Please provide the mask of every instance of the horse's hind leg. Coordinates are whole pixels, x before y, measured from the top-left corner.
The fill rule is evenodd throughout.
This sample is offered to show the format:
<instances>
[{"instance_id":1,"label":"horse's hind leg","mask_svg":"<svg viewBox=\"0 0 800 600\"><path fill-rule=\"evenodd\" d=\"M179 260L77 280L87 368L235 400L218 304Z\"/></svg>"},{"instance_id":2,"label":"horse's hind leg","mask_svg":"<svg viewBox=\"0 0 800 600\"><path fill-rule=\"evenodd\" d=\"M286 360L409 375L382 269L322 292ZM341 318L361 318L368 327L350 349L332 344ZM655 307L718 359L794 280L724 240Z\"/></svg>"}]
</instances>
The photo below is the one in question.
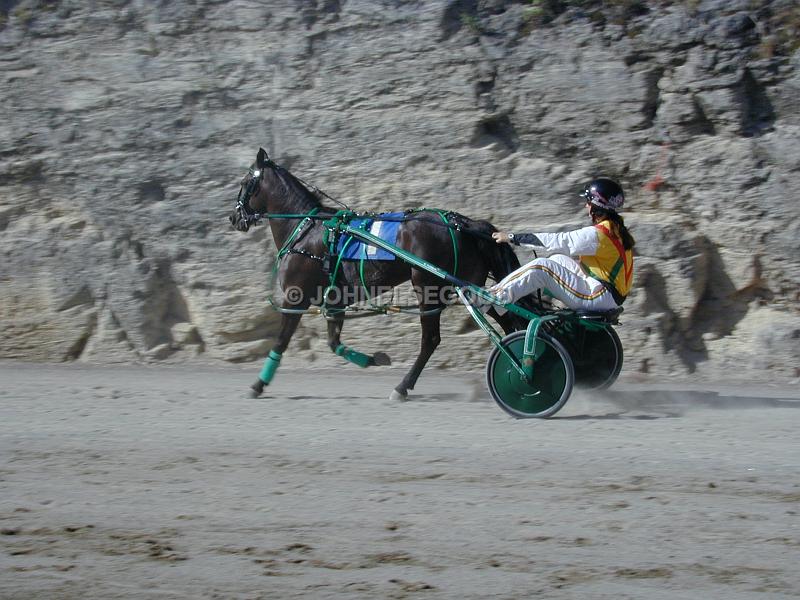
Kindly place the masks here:
<instances>
[{"instance_id":1,"label":"horse's hind leg","mask_svg":"<svg viewBox=\"0 0 800 600\"><path fill-rule=\"evenodd\" d=\"M259 377L251 387L251 395L254 399L260 396L265 386L269 385L279 365L281 358L298 326L302 315L298 314L285 314L282 315L281 328L276 345L273 347L265 361Z\"/></svg>"},{"instance_id":2,"label":"horse's hind leg","mask_svg":"<svg viewBox=\"0 0 800 600\"><path fill-rule=\"evenodd\" d=\"M440 324L441 312L438 311L433 314L423 315L420 318L422 330L421 347L418 356L411 369L391 394L390 399L395 400L405 400L407 396L408 390L413 389L422 371L433 353L441 341L440 332Z\"/></svg>"},{"instance_id":3,"label":"horse's hind leg","mask_svg":"<svg viewBox=\"0 0 800 600\"><path fill-rule=\"evenodd\" d=\"M340 337L344 322L342 318L328 321L328 340L329 346L334 353L361 367L390 365L391 361L389 356L382 352L377 352L370 356L357 351L341 343Z\"/></svg>"},{"instance_id":4,"label":"horse's hind leg","mask_svg":"<svg viewBox=\"0 0 800 600\"><path fill-rule=\"evenodd\" d=\"M518 330L523 329L527 326L526 322L523 323L519 317L517 317L511 313L507 312L500 316L493 308L488 311L488 313L501 327L506 335Z\"/></svg>"}]
</instances>

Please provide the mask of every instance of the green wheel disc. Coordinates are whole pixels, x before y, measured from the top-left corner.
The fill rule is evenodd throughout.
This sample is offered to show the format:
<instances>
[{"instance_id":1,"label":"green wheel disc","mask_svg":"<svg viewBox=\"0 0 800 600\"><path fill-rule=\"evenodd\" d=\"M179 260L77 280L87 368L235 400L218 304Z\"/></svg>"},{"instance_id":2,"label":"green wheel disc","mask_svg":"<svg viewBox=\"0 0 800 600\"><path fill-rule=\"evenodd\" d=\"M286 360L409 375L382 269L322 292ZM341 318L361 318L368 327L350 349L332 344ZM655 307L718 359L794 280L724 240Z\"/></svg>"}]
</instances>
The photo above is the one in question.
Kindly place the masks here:
<instances>
[{"instance_id":1,"label":"green wheel disc","mask_svg":"<svg viewBox=\"0 0 800 600\"><path fill-rule=\"evenodd\" d=\"M535 349L534 377L531 383L522 378L508 357L496 347L487 361L487 384L494 399L503 410L518 418L543 418L551 416L563 407L571 392L574 380L574 373L572 363L566 351L560 343L545 333L540 332ZM524 350L525 332L519 331L506 336L501 343L514 356L521 359Z\"/></svg>"}]
</instances>

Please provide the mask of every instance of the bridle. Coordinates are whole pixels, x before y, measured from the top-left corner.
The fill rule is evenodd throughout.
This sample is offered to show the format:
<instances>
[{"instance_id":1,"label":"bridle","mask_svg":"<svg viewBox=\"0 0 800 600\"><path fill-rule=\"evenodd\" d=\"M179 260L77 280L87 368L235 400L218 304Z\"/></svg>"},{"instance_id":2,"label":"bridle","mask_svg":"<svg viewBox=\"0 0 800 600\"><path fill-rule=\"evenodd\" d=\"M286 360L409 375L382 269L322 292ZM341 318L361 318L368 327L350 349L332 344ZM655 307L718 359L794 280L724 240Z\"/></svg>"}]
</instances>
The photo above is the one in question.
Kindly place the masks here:
<instances>
[{"instance_id":1,"label":"bridle","mask_svg":"<svg viewBox=\"0 0 800 600\"><path fill-rule=\"evenodd\" d=\"M267 212L255 212L250 205L250 200L258 191L264 177L265 169L272 169L285 187L289 187L283 172L288 173L285 169L267 157L260 167L256 165L250 167L248 174L243 180L237 198L236 209L229 219L234 228L245 233L252 226L258 225L261 220L274 218L293 219L309 217L313 219L325 219L329 217L316 214L319 208L300 214L275 214ZM289 175L307 189L310 193L324 197L343 207L345 212L352 212L346 204L330 196L322 190L306 182L294 175Z\"/></svg>"},{"instance_id":2,"label":"bridle","mask_svg":"<svg viewBox=\"0 0 800 600\"><path fill-rule=\"evenodd\" d=\"M263 217L261 213L254 212L250 205L250 200L259 189L263 176L263 169L255 169L251 167L248 172L250 179L242 182L237 199L236 211L230 218L232 225L237 229L244 232L248 231L250 227L258 224Z\"/></svg>"}]
</instances>

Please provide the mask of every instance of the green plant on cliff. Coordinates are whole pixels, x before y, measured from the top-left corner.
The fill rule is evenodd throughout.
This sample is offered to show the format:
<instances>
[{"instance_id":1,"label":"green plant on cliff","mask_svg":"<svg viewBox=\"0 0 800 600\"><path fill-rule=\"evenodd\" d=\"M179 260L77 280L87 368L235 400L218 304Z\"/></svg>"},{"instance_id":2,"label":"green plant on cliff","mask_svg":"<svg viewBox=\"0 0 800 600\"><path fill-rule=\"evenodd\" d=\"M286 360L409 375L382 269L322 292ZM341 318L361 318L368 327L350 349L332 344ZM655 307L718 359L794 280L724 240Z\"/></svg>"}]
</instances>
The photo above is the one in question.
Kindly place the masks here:
<instances>
[{"instance_id":1,"label":"green plant on cliff","mask_svg":"<svg viewBox=\"0 0 800 600\"><path fill-rule=\"evenodd\" d=\"M57 10L61 4L61 0L25 0L19 3L9 2L5 3L5 7L0 1L0 30L8 25L11 17L20 24L27 27L36 19L37 13L42 12L47 12L51 13Z\"/></svg>"},{"instance_id":2,"label":"green plant on cliff","mask_svg":"<svg viewBox=\"0 0 800 600\"><path fill-rule=\"evenodd\" d=\"M759 53L762 57L769 58L776 56L790 56L800 48L800 6L795 2L778 2L766 4L762 1L753 0L751 5L754 11L755 17L762 39L759 49Z\"/></svg>"},{"instance_id":3,"label":"green plant on cliff","mask_svg":"<svg viewBox=\"0 0 800 600\"><path fill-rule=\"evenodd\" d=\"M463 26L467 29L473 33L477 34L481 32L480 22L477 16L473 14L466 12L462 12L460 15L460 19Z\"/></svg>"},{"instance_id":4,"label":"green plant on cliff","mask_svg":"<svg viewBox=\"0 0 800 600\"><path fill-rule=\"evenodd\" d=\"M571 13L576 17L588 18L592 23L603 24L609 22L617 24L623 24L631 18L645 14L649 11L648 4L645 0L530 0L523 12L524 29L530 31L538 27L546 26L565 13Z\"/></svg>"},{"instance_id":5,"label":"green plant on cliff","mask_svg":"<svg viewBox=\"0 0 800 600\"><path fill-rule=\"evenodd\" d=\"M566 10L568 3L561 0L530 0L529 5L523 10L523 19L527 28L530 29L547 24L551 22Z\"/></svg>"},{"instance_id":6,"label":"green plant on cliff","mask_svg":"<svg viewBox=\"0 0 800 600\"><path fill-rule=\"evenodd\" d=\"M24 26L28 26L35 18L34 12L29 8L22 6L15 9L12 14L16 21L17 21Z\"/></svg>"}]
</instances>

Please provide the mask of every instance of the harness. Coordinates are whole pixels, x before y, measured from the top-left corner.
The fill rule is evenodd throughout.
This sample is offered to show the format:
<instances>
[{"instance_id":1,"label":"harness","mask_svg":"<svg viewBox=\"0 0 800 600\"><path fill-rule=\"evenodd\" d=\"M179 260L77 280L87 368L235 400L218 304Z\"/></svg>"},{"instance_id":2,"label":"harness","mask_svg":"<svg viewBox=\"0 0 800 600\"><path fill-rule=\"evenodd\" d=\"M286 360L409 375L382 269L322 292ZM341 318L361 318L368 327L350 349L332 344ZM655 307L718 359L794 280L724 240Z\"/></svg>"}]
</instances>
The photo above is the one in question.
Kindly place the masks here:
<instances>
[{"instance_id":1,"label":"harness","mask_svg":"<svg viewBox=\"0 0 800 600\"><path fill-rule=\"evenodd\" d=\"M432 213L437 215L442 221L426 221L432 223L439 223L448 228L454 252L454 275L458 270L458 242L454 233L463 231L463 227L454 219L455 213L429 208L410 209L401 217L384 218L374 213L358 213L348 210L339 210L333 215L319 215L321 207L316 207L307 213L297 214L271 213L252 213L251 226L258 225L264 219L300 219L277 253L271 272L271 282L270 287L274 289L281 263L286 256L294 254L301 255L321 263L323 271L328 274L328 283L323 295L323 304L321 308L300 309L287 308L277 304L272 295L267 300L277 312L295 314L315 313L320 312L329 318L343 313L364 312L371 314L387 314L393 312L413 312L417 314L434 314L442 311L442 308L420 311L418 306L405 306L393 304L378 304L370 293L365 276L365 265L373 261L365 257L358 259L358 279L369 304L368 308L349 306L342 308L327 306L328 299L332 291L337 288L347 247L355 239L350 235L340 247L339 241L344 234L344 227L356 219L389 220L405 222L412 219L413 214ZM324 228L323 235L324 254L320 256L296 245L312 230L316 221L321 221ZM362 224L360 228L364 229L366 224Z\"/></svg>"},{"instance_id":2,"label":"harness","mask_svg":"<svg viewBox=\"0 0 800 600\"><path fill-rule=\"evenodd\" d=\"M613 283L616 279L622 269L625 279L625 283L629 286L631 278L633 274L633 264L629 265L626 251L621 241L603 224L598 224L594 226L605 235L613 244L619 255L609 274L609 282L595 274L587 265L580 264L586 273L601 283L605 289L609 292L618 306L623 304L627 296L620 293Z\"/></svg>"},{"instance_id":3,"label":"harness","mask_svg":"<svg viewBox=\"0 0 800 600\"><path fill-rule=\"evenodd\" d=\"M341 210L324 222L323 242L326 248L326 254L323 259L323 267L329 275L329 282L322 299L327 299L329 293L336 288L342 263L348 247L355 239L351 235L340 244L341 237L345 235L343 228L358 219L364 220L357 228L367 230L367 220L405 222L411 220L410 215L421 213L433 213L439 216L442 224L448 228L454 252L454 262L453 275L458 273L458 243L454 232L463 230L453 219L455 213L429 208L408 209L402 217L386 216L373 213L357 213L347 210ZM383 314L390 312L406 312L415 308L414 312L419 313L419 306L402 306L386 304L380 305L376 303L368 288L364 271L366 262L373 262L364 255L358 261L358 278L369 305L367 310ZM354 307L346 307L342 309L328 308L323 307L323 311L332 312L345 312L349 310L359 310ZM435 314L444 309L432 309L421 314Z\"/></svg>"},{"instance_id":4,"label":"harness","mask_svg":"<svg viewBox=\"0 0 800 600\"><path fill-rule=\"evenodd\" d=\"M250 179L240 187L236 211L238 218L237 227L244 231L266 219L300 219L278 252L272 269L271 286L274 290L281 261L288 255L297 254L322 263L323 271L328 274L328 283L324 294L322 308L294 309L279 306L271 296L268 301L275 310L283 313L304 314L312 312L320 312L328 317L345 312L363 312L385 314L392 312L413 312L417 314L434 314L444 309L439 308L428 311L420 311L419 306L377 305L367 287L365 272L366 262L373 262L364 256L359 259L358 278L369 304L367 309L354 306L339 308L326 306L328 296L337 286L342 266L344 251L353 240L352 236L337 250L346 225L357 219L397 221L423 220L432 224L437 224L448 229L453 249L454 263L452 275L457 275L459 266L459 247L456 232L465 233L492 241L491 236L464 226L456 212L424 207L406 210L401 217L387 217L374 213L355 213L345 204L331 197L323 191L292 175L296 179L312 193L329 199L343 207L332 215L320 214L322 207L316 207L306 213L256 213L250 206L250 199L257 191L263 176L263 170L249 169ZM314 226L318 220L324 226L323 237L325 253L321 256L296 246ZM262 168L273 168L282 179L281 167L267 157ZM434 219L421 218L417 219L417 215L437 215Z\"/></svg>"}]
</instances>

